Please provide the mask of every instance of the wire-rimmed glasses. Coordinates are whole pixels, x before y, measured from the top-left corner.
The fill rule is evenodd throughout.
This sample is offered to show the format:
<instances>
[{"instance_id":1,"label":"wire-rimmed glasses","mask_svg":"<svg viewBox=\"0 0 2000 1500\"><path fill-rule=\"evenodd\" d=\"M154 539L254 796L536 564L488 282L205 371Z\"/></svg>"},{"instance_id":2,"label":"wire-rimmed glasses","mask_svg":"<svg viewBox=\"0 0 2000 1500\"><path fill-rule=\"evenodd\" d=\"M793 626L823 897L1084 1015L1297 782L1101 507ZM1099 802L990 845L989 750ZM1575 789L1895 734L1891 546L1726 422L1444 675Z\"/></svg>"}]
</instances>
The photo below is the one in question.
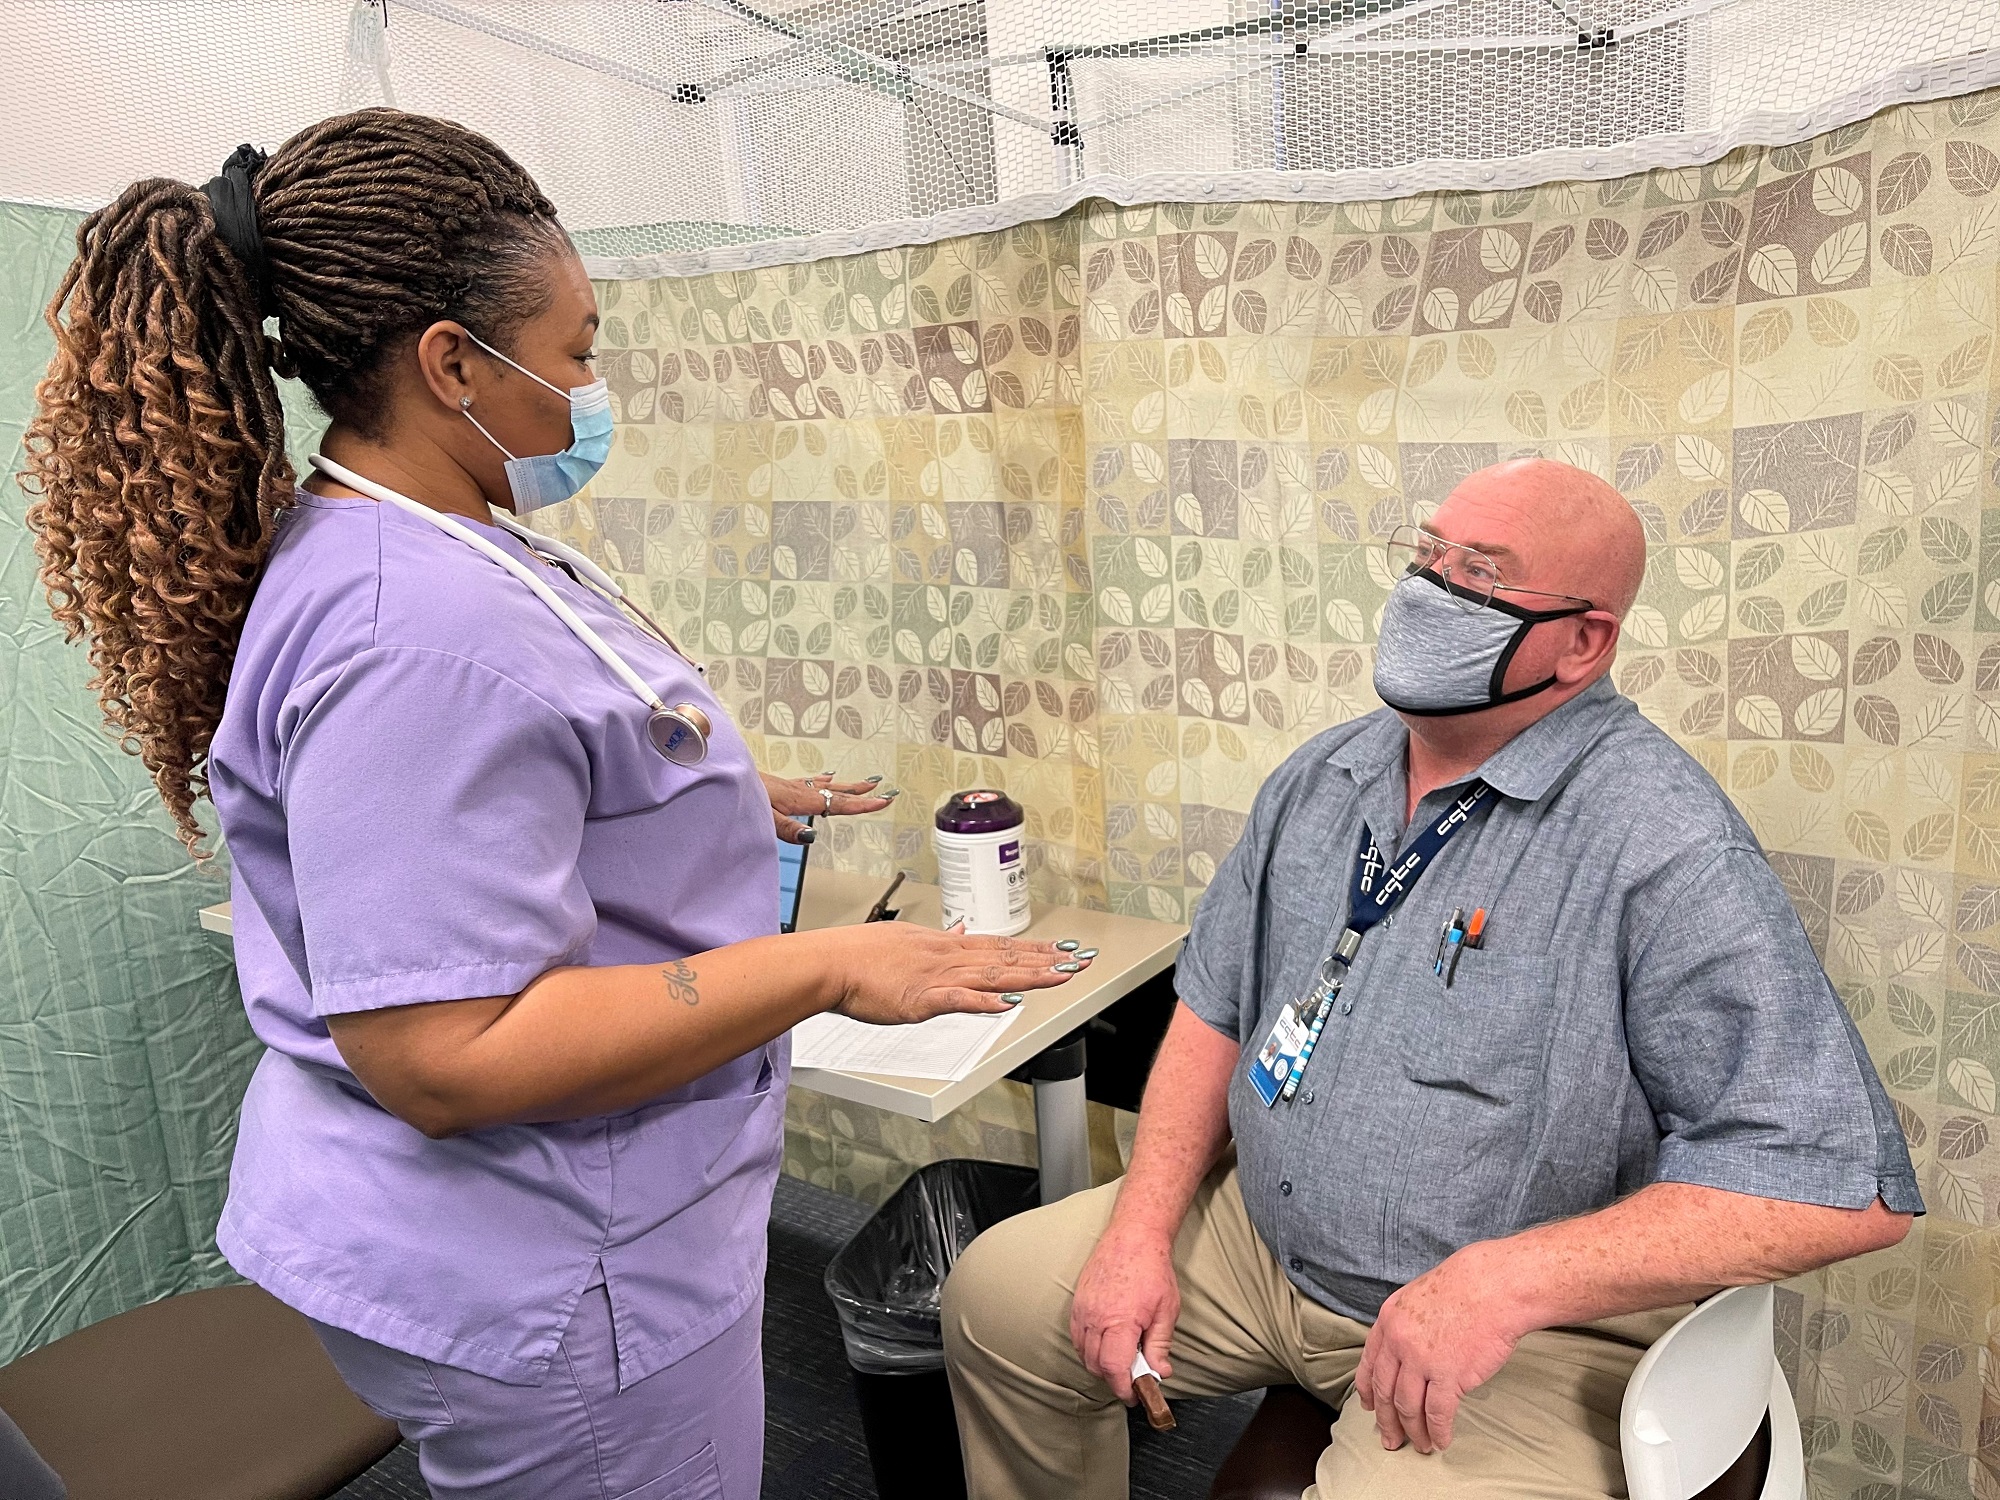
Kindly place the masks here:
<instances>
[{"instance_id":1,"label":"wire-rimmed glasses","mask_svg":"<svg viewBox=\"0 0 2000 1500\"><path fill-rule=\"evenodd\" d=\"M1468 614L1488 606L1496 590L1566 601L1594 609L1592 601L1576 596L1526 588L1505 583L1493 558L1476 549L1449 541L1417 526L1406 524L1393 529L1385 545L1391 575L1400 578L1426 572L1436 575L1447 585L1447 594Z\"/></svg>"}]
</instances>

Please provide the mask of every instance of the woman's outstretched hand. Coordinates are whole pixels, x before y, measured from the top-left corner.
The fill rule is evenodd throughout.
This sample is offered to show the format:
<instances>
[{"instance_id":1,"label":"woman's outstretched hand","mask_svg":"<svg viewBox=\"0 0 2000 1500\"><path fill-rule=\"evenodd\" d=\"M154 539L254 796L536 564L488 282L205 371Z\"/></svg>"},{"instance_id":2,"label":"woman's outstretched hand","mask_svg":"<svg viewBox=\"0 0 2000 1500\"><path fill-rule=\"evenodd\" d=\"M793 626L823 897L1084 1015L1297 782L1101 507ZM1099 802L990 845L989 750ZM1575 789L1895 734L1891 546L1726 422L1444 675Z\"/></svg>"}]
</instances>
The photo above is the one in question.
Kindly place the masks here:
<instances>
[{"instance_id":1,"label":"woman's outstretched hand","mask_svg":"<svg viewBox=\"0 0 2000 1500\"><path fill-rule=\"evenodd\" d=\"M518 994L413 1004L331 1016L328 1029L346 1065L383 1106L429 1136L440 1137L501 1124L581 1119L635 1108L774 1038L807 1017L829 1009L872 1024L908 1024L951 1012L1002 1013L1029 991L1061 984L1088 965L1090 951L1016 938L976 937L899 922L875 922L790 935L758 937L669 961L606 967L562 966L548 970Z\"/></svg>"},{"instance_id":2,"label":"woman's outstretched hand","mask_svg":"<svg viewBox=\"0 0 2000 1500\"><path fill-rule=\"evenodd\" d=\"M899 922L882 922L820 930L812 939L842 946L841 971L847 976L841 997L832 1008L839 1013L872 1024L907 1024L955 1012L1000 1013L1012 1008L1027 991L1061 985L1091 962L1051 943L1025 939L965 935L959 927L944 932Z\"/></svg>"},{"instance_id":3,"label":"woman's outstretched hand","mask_svg":"<svg viewBox=\"0 0 2000 1500\"><path fill-rule=\"evenodd\" d=\"M782 778L760 772L772 805L776 836L787 843L812 842L801 836L810 832L800 820L805 817L839 816L872 813L888 807L899 793L893 788L886 795L878 791L880 777L845 783L835 781L831 772L805 778Z\"/></svg>"}]
</instances>

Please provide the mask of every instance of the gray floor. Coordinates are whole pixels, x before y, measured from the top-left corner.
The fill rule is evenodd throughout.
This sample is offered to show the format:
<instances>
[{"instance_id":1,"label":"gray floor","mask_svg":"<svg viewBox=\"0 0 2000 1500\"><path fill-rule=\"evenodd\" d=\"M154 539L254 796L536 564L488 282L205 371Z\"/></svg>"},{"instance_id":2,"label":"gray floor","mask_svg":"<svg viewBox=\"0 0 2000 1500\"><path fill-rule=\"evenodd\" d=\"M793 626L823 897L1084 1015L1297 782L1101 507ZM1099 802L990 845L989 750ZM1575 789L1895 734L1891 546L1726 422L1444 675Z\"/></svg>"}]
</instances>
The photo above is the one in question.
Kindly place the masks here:
<instances>
[{"instance_id":1,"label":"gray floor","mask_svg":"<svg viewBox=\"0 0 2000 1500\"><path fill-rule=\"evenodd\" d=\"M869 1214L854 1200L781 1177L772 1216L765 1330L767 1413L764 1500L875 1500L876 1493L835 1317L820 1282L828 1259ZM1255 1408L1254 1396L1220 1400L1176 1402L1179 1430L1158 1435L1136 1420L1133 1424L1133 1500L1203 1500L1211 1474ZM428 1500L412 1450L403 1446L340 1493L336 1500Z\"/></svg>"}]
</instances>

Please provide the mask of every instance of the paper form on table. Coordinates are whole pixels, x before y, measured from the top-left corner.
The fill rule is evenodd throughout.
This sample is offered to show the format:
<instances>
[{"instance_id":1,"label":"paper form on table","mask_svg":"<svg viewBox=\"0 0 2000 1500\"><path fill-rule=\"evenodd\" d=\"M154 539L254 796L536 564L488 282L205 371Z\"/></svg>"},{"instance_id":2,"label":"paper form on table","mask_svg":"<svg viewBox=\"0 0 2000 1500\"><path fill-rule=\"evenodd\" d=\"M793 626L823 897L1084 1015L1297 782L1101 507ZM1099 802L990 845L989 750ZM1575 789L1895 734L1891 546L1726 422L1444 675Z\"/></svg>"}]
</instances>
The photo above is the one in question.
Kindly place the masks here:
<instances>
[{"instance_id":1,"label":"paper form on table","mask_svg":"<svg viewBox=\"0 0 2000 1500\"><path fill-rule=\"evenodd\" d=\"M939 1016L914 1025L877 1026L829 1013L809 1018L793 1029L793 1066L953 1081L966 1078L1019 1013L1011 1010L1000 1014L954 1014Z\"/></svg>"}]
</instances>

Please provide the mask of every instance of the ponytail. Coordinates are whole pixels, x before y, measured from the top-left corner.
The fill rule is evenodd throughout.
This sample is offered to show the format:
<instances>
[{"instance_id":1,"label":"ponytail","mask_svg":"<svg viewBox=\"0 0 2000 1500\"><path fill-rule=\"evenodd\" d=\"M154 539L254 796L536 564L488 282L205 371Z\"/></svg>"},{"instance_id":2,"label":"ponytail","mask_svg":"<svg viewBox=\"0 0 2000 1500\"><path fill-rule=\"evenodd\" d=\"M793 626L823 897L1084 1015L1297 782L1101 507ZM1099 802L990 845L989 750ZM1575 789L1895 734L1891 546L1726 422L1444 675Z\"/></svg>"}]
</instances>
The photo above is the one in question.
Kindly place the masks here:
<instances>
[{"instance_id":1,"label":"ponytail","mask_svg":"<svg viewBox=\"0 0 2000 1500\"><path fill-rule=\"evenodd\" d=\"M25 437L24 487L51 609L71 640L85 636L106 723L146 766L190 854L205 858L193 804L208 793L206 767L238 641L281 512L295 496L274 372L300 378L332 420L380 436L392 361L432 321L457 318L489 340L503 340L548 303L547 256L568 243L549 203L525 172L489 140L448 122L376 108L309 126L268 159L241 149L207 191L162 178L140 182L81 224L75 258L46 314L57 345ZM279 318L278 342L263 333L266 312Z\"/></svg>"},{"instance_id":2,"label":"ponytail","mask_svg":"<svg viewBox=\"0 0 2000 1500\"><path fill-rule=\"evenodd\" d=\"M254 297L241 264L220 242L208 200L184 184L156 178L139 183L82 223L75 258L47 312L57 345L25 437L28 524L35 533L52 610L71 641L88 634L94 681L107 723L144 762L189 852L199 854L202 835L192 807L207 790L203 766L222 710L226 681L276 513L290 501L294 483L284 446L284 418Z\"/></svg>"}]
</instances>

